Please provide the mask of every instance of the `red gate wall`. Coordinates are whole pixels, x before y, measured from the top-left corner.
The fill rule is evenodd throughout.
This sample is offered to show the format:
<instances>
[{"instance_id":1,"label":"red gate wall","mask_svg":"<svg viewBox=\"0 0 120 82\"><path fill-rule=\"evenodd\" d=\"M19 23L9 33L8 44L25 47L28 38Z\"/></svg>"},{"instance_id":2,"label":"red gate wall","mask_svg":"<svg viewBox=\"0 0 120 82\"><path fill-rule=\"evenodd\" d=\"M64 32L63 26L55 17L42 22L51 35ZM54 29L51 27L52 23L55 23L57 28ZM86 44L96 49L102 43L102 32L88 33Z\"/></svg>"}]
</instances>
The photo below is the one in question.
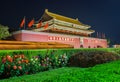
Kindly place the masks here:
<instances>
[{"instance_id":1,"label":"red gate wall","mask_svg":"<svg viewBox=\"0 0 120 82\"><path fill-rule=\"evenodd\" d=\"M50 33L41 32L37 32L22 30L20 31L14 32L13 35L14 36L16 40L23 41L29 41L44 42L58 42L66 44L69 44L74 46L74 48L78 48L82 47L87 48L94 48L101 47L105 48L107 47L107 43L106 39L102 39L89 37L83 37L71 35L58 34Z\"/></svg>"}]
</instances>

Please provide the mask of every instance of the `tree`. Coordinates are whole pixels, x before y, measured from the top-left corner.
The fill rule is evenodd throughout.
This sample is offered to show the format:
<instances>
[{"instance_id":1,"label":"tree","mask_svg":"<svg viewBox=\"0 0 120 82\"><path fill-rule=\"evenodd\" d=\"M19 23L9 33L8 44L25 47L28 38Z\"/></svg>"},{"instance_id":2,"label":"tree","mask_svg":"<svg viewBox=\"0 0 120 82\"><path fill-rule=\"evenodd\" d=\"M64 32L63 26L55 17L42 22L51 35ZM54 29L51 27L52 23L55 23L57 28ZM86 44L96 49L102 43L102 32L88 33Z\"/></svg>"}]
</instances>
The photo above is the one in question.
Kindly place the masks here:
<instances>
[{"instance_id":1,"label":"tree","mask_svg":"<svg viewBox=\"0 0 120 82\"><path fill-rule=\"evenodd\" d=\"M110 45L111 41L110 39L107 39L107 44Z\"/></svg>"},{"instance_id":2,"label":"tree","mask_svg":"<svg viewBox=\"0 0 120 82\"><path fill-rule=\"evenodd\" d=\"M8 30L10 28L8 26L4 26L0 24L0 39L4 39L9 36L11 35Z\"/></svg>"}]
</instances>

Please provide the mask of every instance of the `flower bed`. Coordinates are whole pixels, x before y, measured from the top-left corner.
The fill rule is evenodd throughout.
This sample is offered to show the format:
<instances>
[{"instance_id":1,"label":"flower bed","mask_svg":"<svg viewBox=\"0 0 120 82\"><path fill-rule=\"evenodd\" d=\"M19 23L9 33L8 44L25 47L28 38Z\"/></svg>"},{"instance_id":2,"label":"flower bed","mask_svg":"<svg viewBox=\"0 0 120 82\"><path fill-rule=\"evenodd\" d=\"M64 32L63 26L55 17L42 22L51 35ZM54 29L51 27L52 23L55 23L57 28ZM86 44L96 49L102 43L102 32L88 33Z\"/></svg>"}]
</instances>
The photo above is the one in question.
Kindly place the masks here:
<instances>
[{"instance_id":1,"label":"flower bed","mask_svg":"<svg viewBox=\"0 0 120 82\"><path fill-rule=\"evenodd\" d=\"M65 67L61 68L48 71L42 72L35 74L30 75L26 75L19 77L13 77L9 79L6 79L0 80L0 82L119 82L120 80L120 61L113 61L115 62L111 62L109 63L103 64L88 68L84 68L72 67Z\"/></svg>"},{"instance_id":2,"label":"flower bed","mask_svg":"<svg viewBox=\"0 0 120 82\"><path fill-rule=\"evenodd\" d=\"M75 55L73 54L81 53L89 56L89 54L97 53L101 53L108 52L114 53L114 55L119 55L120 53L120 49L48 49L50 50L46 49L41 49L43 50L0 50L0 79L8 78L14 76L19 76L27 74L33 74L38 72L45 71L51 69L62 67L68 66L70 64L69 59ZM79 62L81 62L80 60Z\"/></svg>"},{"instance_id":3,"label":"flower bed","mask_svg":"<svg viewBox=\"0 0 120 82\"><path fill-rule=\"evenodd\" d=\"M8 78L14 76L20 76L26 74L33 74L41 71L45 71L50 69L66 66L67 64L68 59L66 55L66 54L61 55L57 56L49 55L49 56L47 55L43 57L39 55L37 56L33 56L33 57L29 59L23 54L18 54L16 55L12 55L14 56L7 55L2 57L2 61L0 71L0 77L1 79L6 78Z\"/></svg>"}]
</instances>

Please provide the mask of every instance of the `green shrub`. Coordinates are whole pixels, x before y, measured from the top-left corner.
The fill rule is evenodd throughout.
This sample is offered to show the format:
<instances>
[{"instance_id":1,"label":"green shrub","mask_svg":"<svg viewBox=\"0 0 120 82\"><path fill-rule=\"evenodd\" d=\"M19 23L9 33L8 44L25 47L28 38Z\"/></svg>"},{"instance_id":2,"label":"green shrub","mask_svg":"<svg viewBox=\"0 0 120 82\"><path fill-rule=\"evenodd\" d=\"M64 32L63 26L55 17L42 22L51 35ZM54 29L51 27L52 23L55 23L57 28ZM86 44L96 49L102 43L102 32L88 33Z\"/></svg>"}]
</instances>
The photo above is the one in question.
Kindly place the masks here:
<instances>
[{"instance_id":1,"label":"green shrub","mask_svg":"<svg viewBox=\"0 0 120 82\"><path fill-rule=\"evenodd\" d=\"M31 74L33 74L41 71L40 66L41 68L40 59L39 61L39 56L34 56L30 59L29 64L29 69L28 73Z\"/></svg>"},{"instance_id":2,"label":"green shrub","mask_svg":"<svg viewBox=\"0 0 120 82\"><path fill-rule=\"evenodd\" d=\"M106 52L100 51L102 52L91 52L87 53L89 52L83 52L82 54L82 52L75 54L72 56L71 57L68 62L69 64L69 66L73 66L84 67L88 67L93 66L97 64L100 64L112 61L120 59L120 56L119 56L114 53L110 52Z\"/></svg>"}]
</instances>

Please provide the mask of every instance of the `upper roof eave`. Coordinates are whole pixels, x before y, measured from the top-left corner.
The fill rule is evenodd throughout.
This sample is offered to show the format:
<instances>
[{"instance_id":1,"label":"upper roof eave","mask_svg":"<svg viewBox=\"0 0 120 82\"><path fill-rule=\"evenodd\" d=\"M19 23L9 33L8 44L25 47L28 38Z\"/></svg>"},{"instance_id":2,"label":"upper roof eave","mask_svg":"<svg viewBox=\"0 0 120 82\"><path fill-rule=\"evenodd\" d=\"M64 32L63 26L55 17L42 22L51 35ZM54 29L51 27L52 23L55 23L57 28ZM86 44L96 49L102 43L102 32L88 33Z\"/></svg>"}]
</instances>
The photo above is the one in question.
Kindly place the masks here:
<instances>
[{"instance_id":1,"label":"upper roof eave","mask_svg":"<svg viewBox=\"0 0 120 82\"><path fill-rule=\"evenodd\" d=\"M75 19L64 16L53 13L48 11L48 9L45 9L45 15L46 13L49 17L53 18L67 22L68 22L79 25L87 26L89 26L82 23L77 19L79 18Z\"/></svg>"}]
</instances>

